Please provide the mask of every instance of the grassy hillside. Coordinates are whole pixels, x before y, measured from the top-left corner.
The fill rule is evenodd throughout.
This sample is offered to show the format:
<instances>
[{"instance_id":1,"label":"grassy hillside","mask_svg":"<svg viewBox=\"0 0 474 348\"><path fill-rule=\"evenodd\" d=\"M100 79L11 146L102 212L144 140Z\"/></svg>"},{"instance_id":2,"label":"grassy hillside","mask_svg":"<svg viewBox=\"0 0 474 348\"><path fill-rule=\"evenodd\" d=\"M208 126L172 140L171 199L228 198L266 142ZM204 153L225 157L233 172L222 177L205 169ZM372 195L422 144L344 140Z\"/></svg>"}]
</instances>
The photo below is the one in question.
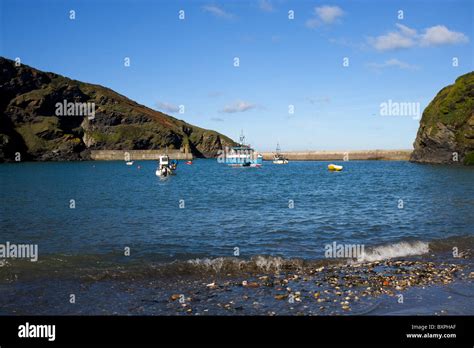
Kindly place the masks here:
<instances>
[{"instance_id":1,"label":"grassy hillside","mask_svg":"<svg viewBox=\"0 0 474 348\"><path fill-rule=\"evenodd\" d=\"M418 162L441 163L455 163L474 164L474 71L456 79L455 83L442 89L425 109L420 123L420 127L414 145L415 148L411 160ZM453 161L453 153L457 153L459 157L459 162Z\"/></svg>"},{"instance_id":2,"label":"grassy hillside","mask_svg":"<svg viewBox=\"0 0 474 348\"><path fill-rule=\"evenodd\" d=\"M0 57L0 69L1 73L0 86L0 160L12 160L16 152L20 152L23 159L38 160L75 160L88 159L91 149L115 150L178 149L191 152L198 157L213 157L221 147L236 145L231 139L217 132L197 127L160 112L141 105L108 88L71 79L52 73L43 72L25 65L16 67L13 61ZM56 116L57 104L65 101L72 103L95 103L95 119L82 116Z\"/></svg>"}]
</instances>

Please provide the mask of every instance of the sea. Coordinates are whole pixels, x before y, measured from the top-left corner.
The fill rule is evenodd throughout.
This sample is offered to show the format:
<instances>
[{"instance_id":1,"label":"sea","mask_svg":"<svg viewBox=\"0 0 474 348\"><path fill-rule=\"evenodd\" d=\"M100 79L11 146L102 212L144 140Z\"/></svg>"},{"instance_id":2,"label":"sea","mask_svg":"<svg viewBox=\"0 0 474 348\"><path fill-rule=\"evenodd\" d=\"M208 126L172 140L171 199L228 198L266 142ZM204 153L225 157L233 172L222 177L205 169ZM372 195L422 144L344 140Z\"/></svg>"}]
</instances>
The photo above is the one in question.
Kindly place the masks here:
<instances>
[{"instance_id":1,"label":"sea","mask_svg":"<svg viewBox=\"0 0 474 348\"><path fill-rule=\"evenodd\" d=\"M402 309L378 298L372 302L380 305L369 314L435 314L443 310L450 314L474 314L473 288L468 276L472 266L470 253L474 248L474 167L424 165L401 161L359 161L333 162L345 166L341 172L327 171L328 162L306 161L277 165L266 161L261 168L232 168L211 159L195 159L190 166L180 161L175 175L162 179L155 175L156 161L136 161L130 166L120 161L51 162L8 163L0 165L0 245L28 245L37 247L37 260L0 255L0 314L102 314L159 315L221 314L266 315L271 312L272 300L261 300L265 304L228 312L223 303L232 302L235 296L247 296L241 292L224 294L217 300L205 292L220 282L230 281L236 284L246 280L286 271L303 264L325 265L331 262L369 262L389 260L425 260L448 264L460 259L467 268L465 279L446 285L435 285L425 294L431 301ZM327 251L336 245L363 247L364 253L342 258ZM440 296L451 297L457 292L457 305L445 304L446 309L439 309ZM186 293L199 297L200 309L189 312L193 302ZM291 309L279 305L276 314L292 314ZM419 299L421 289L410 288L414 299Z\"/></svg>"}]
</instances>

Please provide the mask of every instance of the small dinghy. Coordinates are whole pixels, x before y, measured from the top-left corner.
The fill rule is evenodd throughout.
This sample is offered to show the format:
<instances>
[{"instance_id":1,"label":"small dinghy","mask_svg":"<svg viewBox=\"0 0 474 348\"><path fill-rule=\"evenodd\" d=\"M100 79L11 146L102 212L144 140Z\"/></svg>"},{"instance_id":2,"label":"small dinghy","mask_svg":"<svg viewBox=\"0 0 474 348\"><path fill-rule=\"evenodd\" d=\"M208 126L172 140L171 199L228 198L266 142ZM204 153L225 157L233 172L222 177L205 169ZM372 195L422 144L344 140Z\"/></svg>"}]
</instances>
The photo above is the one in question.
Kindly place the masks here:
<instances>
[{"instance_id":1,"label":"small dinghy","mask_svg":"<svg viewBox=\"0 0 474 348\"><path fill-rule=\"evenodd\" d=\"M130 166L134 164L134 161L128 161L127 160L126 165Z\"/></svg>"},{"instance_id":2,"label":"small dinghy","mask_svg":"<svg viewBox=\"0 0 474 348\"><path fill-rule=\"evenodd\" d=\"M343 166L333 164L329 164L328 166L328 170L331 171L342 171L343 167Z\"/></svg>"}]
</instances>

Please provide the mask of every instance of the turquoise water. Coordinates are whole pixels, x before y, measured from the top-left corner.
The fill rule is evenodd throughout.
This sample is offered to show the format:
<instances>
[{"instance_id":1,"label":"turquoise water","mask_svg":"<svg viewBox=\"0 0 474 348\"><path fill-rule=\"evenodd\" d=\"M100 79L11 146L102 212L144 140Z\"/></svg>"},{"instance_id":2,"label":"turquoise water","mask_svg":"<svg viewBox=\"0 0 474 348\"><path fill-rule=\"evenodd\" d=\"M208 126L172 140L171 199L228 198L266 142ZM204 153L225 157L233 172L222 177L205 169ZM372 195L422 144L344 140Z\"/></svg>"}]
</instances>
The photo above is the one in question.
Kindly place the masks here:
<instances>
[{"instance_id":1,"label":"turquoise water","mask_svg":"<svg viewBox=\"0 0 474 348\"><path fill-rule=\"evenodd\" d=\"M0 165L0 211L0 241L38 244L40 255L109 255L122 254L125 247L129 247L135 259L166 261L233 255L236 247L243 258L258 255L272 255L290 258L318 259L324 257L324 245L331 242L371 245L385 245L406 240L432 241L455 236L472 236L474 232L474 168L422 165L405 162L353 161L344 163L345 169L341 172L327 172L327 162L293 162L285 166L265 162L263 168L230 168L211 160L196 160L192 166L180 163L176 176L161 180L154 175L156 163L152 162L136 162L132 167L120 162L30 163ZM70 200L75 200L75 209L70 209Z\"/></svg>"}]
</instances>

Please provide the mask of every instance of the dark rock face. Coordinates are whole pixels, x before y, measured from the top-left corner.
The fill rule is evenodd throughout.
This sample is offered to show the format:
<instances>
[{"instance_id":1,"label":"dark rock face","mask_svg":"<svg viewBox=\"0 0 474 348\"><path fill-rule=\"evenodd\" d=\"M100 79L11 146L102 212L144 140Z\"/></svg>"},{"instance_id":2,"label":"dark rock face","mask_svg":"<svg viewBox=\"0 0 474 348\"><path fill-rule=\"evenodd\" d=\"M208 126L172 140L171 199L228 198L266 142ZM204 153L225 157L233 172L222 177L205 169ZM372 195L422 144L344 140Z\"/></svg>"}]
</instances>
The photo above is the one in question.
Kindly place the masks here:
<instances>
[{"instance_id":1,"label":"dark rock face","mask_svg":"<svg viewBox=\"0 0 474 348\"><path fill-rule=\"evenodd\" d=\"M423 115L414 145L414 150L411 156L410 160L414 162L427 163L452 164L459 164L474 165L474 71L457 78L455 83L442 89L424 111Z\"/></svg>"},{"instance_id":2,"label":"dark rock face","mask_svg":"<svg viewBox=\"0 0 474 348\"><path fill-rule=\"evenodd\" d=\"M21 160L55 161L64 160L79 160L90 159L90 150L119 150L176 149L187 150L197 157L214 157L223 146L235 146L236 142L219 133L194 126L170 116L143 106L107 88L74 80L52 73L43 72L25 65L15 66L15 61L0 57L0 161L13 161L17 153L21 154ZM93 118L83 114L57 114L58 108L57 103L89 103L95 105L95 114Z\"/></svg>"}]
</instances>

